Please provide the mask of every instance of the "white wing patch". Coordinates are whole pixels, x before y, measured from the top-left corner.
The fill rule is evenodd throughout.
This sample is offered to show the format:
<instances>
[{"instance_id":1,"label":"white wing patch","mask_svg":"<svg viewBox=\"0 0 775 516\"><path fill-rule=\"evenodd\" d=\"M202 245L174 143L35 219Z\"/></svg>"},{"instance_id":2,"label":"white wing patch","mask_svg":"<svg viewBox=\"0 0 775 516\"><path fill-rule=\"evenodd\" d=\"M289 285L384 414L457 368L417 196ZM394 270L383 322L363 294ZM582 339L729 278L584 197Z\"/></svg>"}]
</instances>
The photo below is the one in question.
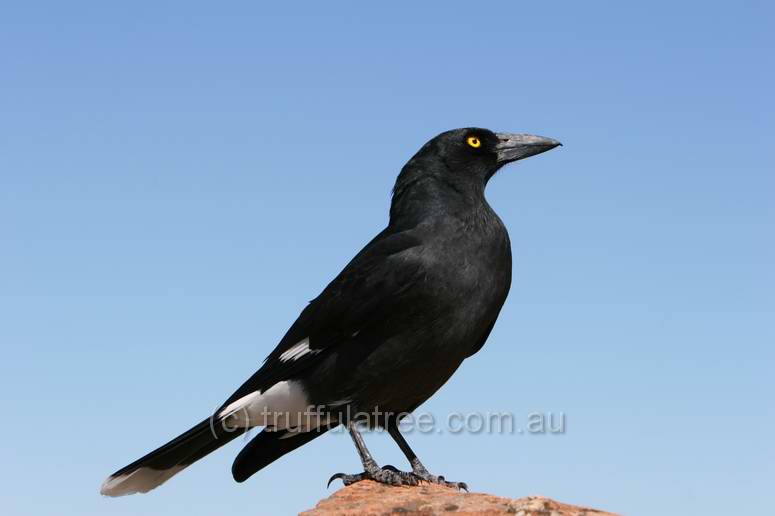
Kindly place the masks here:
<instances>
[{"instance_id":1,"label":"white wing patch","mask_svg":"<svg viewBox=\"0 0 775 516\"><path fill-rule=\"evenodd\" d=\"M279 361L285 362L298 359L307 354L316 354L321 350L311 350L309 346L309 338L305 338L305 339L294 345L279 356Z\"/></svg>"},{"instance_id":2,"label":"white wing patch","mask_svg":"<svg viewBox=\"0 0 775 516\"><path fill-rule=\"evenodd\" d=\"M319 424L305 392L300 382L291 380L278 382L264 392L255 391L231 403L218 414L219 418L224 418L224 424L230 428L251 428L257 426L262 426L278 430L294 427L305 428Z\"/></svg>"}]
</instances>

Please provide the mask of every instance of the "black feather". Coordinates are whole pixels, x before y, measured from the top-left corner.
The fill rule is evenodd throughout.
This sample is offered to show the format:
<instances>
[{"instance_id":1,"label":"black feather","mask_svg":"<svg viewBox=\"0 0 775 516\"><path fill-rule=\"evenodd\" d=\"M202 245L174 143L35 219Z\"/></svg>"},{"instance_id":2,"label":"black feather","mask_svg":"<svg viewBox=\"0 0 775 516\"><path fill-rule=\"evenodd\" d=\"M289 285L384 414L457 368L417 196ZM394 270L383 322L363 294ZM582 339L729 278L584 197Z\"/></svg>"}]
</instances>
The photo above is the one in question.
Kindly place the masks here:
<instances>
[{"instance_id":1,"label":"black feather","mask_svg":"<svg viewBox=\"0 0 775 516\"><path fill-rule=\"evenodd\" d=\"M325 427L314 431L296 433L289 437L287 433L282 431L270 431L264 430L251 440L240 452L233 462L232 471L233 478L238 482L243 482L252 475L286 454L311 441L327 432L332 427Z\"/></svg>"}]
</instances>

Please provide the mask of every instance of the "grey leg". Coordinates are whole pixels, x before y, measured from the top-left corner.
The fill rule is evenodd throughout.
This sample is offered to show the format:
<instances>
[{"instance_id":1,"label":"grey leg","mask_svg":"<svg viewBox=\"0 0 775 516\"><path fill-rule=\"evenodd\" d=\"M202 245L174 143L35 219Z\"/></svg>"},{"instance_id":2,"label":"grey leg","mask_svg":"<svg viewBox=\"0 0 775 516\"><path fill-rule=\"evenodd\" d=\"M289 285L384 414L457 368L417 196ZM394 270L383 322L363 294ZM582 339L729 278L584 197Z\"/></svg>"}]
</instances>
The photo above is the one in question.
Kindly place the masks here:
<instances>
[{"instance_id":1,"label":"grey leg","mask_svg":"<svg viewBox=\"0 0 775 516\"><path fill-rule=\"evenodd\" d=\"M443 476L431 475L413 451L399 431L396 421L392 418L388 423L387 429L390 435L395 441L408 460L412 468L413 475L423 481L431 483L438 484L468 491L468 485L464 482L447 482Z\"/></svg>"}]
</instances>

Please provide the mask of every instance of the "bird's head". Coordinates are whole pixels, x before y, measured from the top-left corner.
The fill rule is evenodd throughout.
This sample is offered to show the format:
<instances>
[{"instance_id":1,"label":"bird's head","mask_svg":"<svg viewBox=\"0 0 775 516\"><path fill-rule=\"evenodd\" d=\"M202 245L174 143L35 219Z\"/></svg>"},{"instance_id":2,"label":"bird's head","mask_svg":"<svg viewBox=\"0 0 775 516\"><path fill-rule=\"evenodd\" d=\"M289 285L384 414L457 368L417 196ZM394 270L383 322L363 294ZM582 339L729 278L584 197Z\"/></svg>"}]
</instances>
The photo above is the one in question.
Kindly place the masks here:
<instances>
[{"instance_id":1,"label":"bird's head","mask_svg":"<svg viewBox=\"0 0 775 516\"><path fill-rule=\"evenodd\" d=\"M445 185L469 198L481 197L488 180L504 165L550 150L561 145L560 141L545 137L526 134L496 133L487 129L471 127L451 130L440 134L429 141L417 152L403 168L398 178L394 191L396 197L414 191L415 195L411 195L413 201L419 201L424 197L440 198L445 196L434 191L433 185Z\"/></svg>"},{"instance_id":2,"label":"bird's head","mask_svg":"<svg viewBox=\"0 0 775 516\"><path fill-rule=\"evenodd\" d=\"M558 141L550 138L528 134L498 133L483 128L462 128L444 132L429 141L417 154L414 159L426 155L444 164L449 172L477 177L486 181L498 170L506 164L526 158L552 149L562 144Z\"/></svg>"}]
</instances>

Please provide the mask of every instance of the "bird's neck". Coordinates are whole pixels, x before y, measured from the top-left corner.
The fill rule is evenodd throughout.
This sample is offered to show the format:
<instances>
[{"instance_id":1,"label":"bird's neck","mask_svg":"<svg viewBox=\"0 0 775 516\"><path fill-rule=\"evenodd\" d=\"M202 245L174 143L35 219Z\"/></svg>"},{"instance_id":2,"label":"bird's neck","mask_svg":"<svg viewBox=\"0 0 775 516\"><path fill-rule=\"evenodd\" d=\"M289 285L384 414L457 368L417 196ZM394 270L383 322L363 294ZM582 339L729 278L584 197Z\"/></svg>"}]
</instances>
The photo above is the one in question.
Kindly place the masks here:
<instances>
[{"instance_id":1,"label":"bird's neck","mask_svg":"<svg viewBox=\"0 0 775 516\"><path fill-rule=\"evenodd\" d=\"M390 211L390 225L394 227L409 228L434 219L451 217L458 218L467 218L473 214L483 210L491 211L484 197L484 185L477 186L475 182L470 181L455 183L431 174L424 174L416 177L400 177L395 187Z\"/></svg>"}]
</instances>

